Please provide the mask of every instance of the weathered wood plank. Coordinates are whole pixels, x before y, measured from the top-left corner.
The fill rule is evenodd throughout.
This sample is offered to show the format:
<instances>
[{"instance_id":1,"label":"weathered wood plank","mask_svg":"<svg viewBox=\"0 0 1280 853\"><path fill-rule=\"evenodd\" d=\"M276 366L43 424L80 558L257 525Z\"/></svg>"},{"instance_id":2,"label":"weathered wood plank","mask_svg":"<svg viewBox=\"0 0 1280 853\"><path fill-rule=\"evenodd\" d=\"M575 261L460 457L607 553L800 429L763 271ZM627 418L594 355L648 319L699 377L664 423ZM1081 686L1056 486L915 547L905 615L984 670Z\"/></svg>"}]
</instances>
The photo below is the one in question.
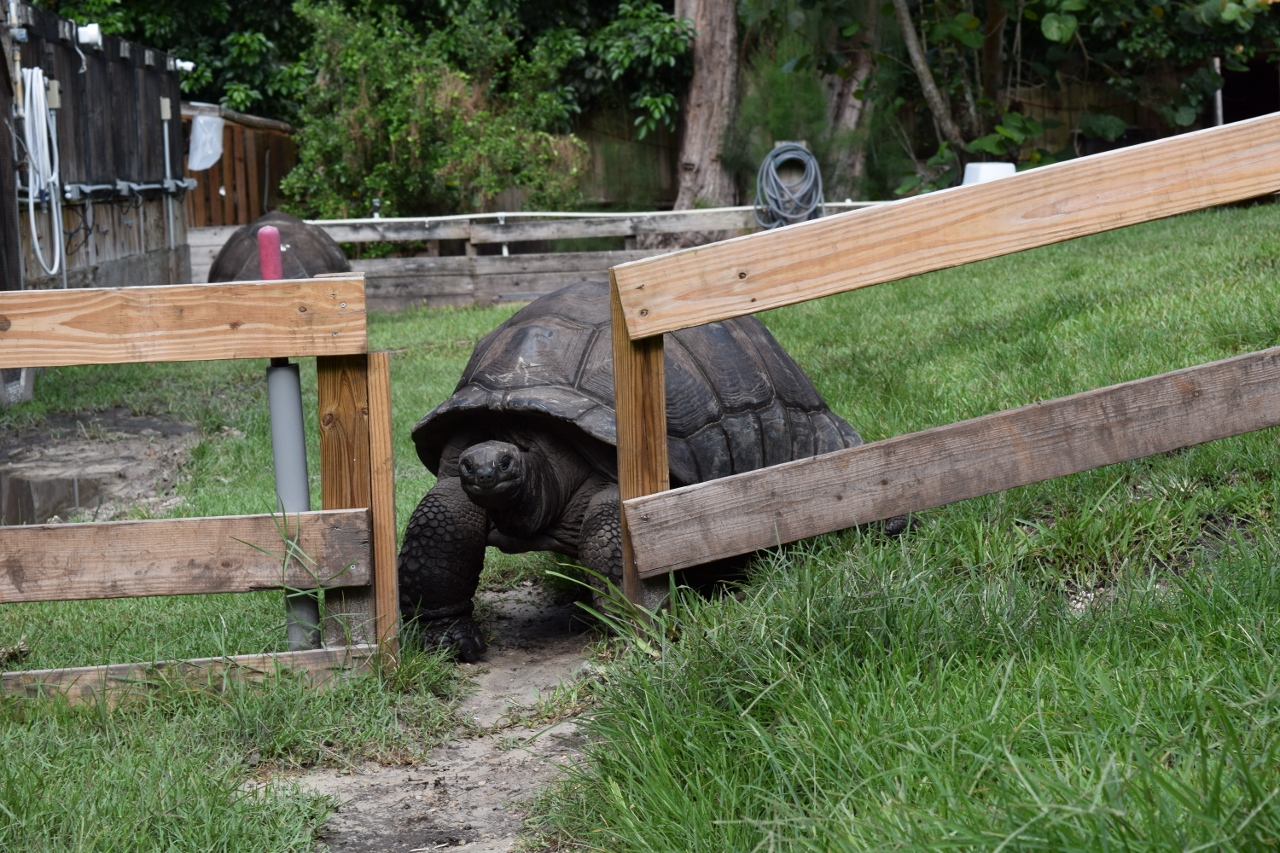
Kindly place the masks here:
<instances>
[{"instance_id":1,"label":"weathered wood plank","mask_svg":"<svg viewBox=\"0 0 1280 853\"><path fill-rule=\"evenodd\" d=\"M664 346L662 336L635 342L628 340L621 319L621 309L616 286L611 286L612 336L616 404L619 492L621 501L670 489L664 392L665 385ZM647 604L644 584L639 574L628 530L624 527L622 536L623 592L629 601L643 606Z\"/></svg>"},{"instance_id":2,"label":"weathered wood plank","mask_svg":"<svg viewBox=\"0 0 1280 853\"><path fill-rule=\"evenodd\" d=\"M337 242L398 242L424 240L457 239L469 240L471 224L469 220L455 220L435 221L423 219L384 219L375 224L364 221L349 222L341 220L315 221Z\"/></svg>"},{"instance_id":3,"label":"weathered wood plank","mask_svg":"<svg viewBox=\"0 0 1280 853\"><path fill-rule=\"evenodd\" d=\"M36 697L62 694L74 705L102 700L112 705L134 694L140 695L162 684L177 682L218 686L224 681L255 682L289 671L303 674L314 688L329 685L339 676L368 672L378 651L373 645L355 645L344 647L278 653L159 662L7 672L0 675L0 694Z\"/></svg>"},{"instance_id":4,"label":"weathered wood plank","mask_svg":"<svg viewBox=\"0 0 1280 853\"><path fill-rule=\"evenodd\" d=\"M305 589L332 584L369 584L373 570L369 555L371 523L366 510L345 510L333 512L313 512L285 517L265 515L0 527L0 604L8 603L239 592L286 587ZM314 564L293 559L285 566L285 536L294 541L299 552L315 560Z\"/></svg>"},{"instance_id":5,"label":"weathered wood plank","mask_svg":"<svg viewBox=\"0 0 1280 853\"><path fill-rule=\"evenodd\" d=\"M375 611L377 621L376 634L379 646L391 663L398 655L399 609L397 567L397 555L392 424L392 405L389 366L390 357L388 352L372 352L369 356L370 467Z\"/></svg>"},{"instance_id":6,"label":"weathered wood plank","mask_svg":"<svg viewBox=\"0 0 1280 853\"><path fill-rule=\"evenodd\" d=\"M357 273L343 279L118 288L11 292L0 293L0 367L46 367L67 365L325 355L364 352L367 348L363 276Z\"/></svg>"},{"instance_id":7,"label":"weathered wood plank","mask_svg":"<svg viewBox=\"0 0 1280 853\"><path fill-rule=\"evenodd\" d=\"M640 576L649 577L684 567L953 502L1280 424L1280 348L1276 348L988 415L821 456L627 501L623 507Z\"/></svg>"},{"instance_id":8,"label":"weathered wood plank","mask_svg":"<svg viewBox=\"0 0 1280 853\"><path fill-rule=\"evenodd\" d=\"M622 265L615 272L632 340L825 296L1280 190L1280 113L1276 114L1026 171L998 181L946 190L875 208L839 215Z\"/></svg>"},{"instance_id":9,"label":"weathered wood plank","mask_svg":"<svg viewBox=\"0 0 1280 853\"><path fill-rule=\"evenodd\" d=\"M353 269L366 272L370 277L377 275L504 275L590 271L607 271L611 266L660 254L660 250L633 250L625 251L542 253L503 256L499 255L366 259L352 261Z\"/></svg>"},{"instance_id":10,"label":"weathered wood plank","mask_svg":"<svg viewBox=\"0 0 1280 853\"><path fill-rule=\"evenodd\" d=\"M317 358L317 388L320 429L320 449L322 505L326 509L370 507L372 495L370 460L370 408L368 380L368 356L364 354ZM326 591L325 644L333 646L376 641L376 612L373 589L349 587Z\"/></svg>"}]
</instances>

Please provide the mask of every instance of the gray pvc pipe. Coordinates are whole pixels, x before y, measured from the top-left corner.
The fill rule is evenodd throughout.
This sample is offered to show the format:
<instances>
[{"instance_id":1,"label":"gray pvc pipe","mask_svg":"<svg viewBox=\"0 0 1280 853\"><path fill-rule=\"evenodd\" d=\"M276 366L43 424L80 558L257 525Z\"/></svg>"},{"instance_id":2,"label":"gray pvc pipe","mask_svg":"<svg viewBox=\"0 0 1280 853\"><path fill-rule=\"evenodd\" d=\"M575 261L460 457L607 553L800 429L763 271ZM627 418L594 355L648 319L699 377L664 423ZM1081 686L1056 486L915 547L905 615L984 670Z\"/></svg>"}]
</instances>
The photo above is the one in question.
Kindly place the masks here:
<instances>
[{"instance_id":1,"label":"gray pvc pipe","mask_svg":"<svg viewBox=\"0 0 1280 853\"><path fill-rule=\"evenodd\" d=\"M298 366L283 359L273 359L267 373L275 483L281 510L286 516L311 510L299 370ZM289 648L295 650L318 648L321 643L319 609L316 594L308 592L286 595L286 623Z\"/></svg>"}]
</instances>

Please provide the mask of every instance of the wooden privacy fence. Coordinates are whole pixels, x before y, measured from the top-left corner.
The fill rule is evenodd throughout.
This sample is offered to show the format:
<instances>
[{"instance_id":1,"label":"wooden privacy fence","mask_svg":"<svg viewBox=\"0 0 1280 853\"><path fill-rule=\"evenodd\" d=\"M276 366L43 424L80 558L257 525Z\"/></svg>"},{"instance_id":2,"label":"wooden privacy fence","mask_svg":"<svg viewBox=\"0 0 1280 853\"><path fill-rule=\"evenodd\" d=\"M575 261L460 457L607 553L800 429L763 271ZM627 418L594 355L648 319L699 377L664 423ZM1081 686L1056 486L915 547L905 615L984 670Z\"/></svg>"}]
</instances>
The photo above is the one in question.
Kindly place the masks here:
<instances>
[{"instance_id":1,"label":"wooden privacy fence","mask_svg":"<svg viewBox=\"0 0 1280 853\"><path fill-rule=\"evenodd\" d=\"M670 491L666 439L662 333L925 273L1194 210L1280 191L1280 113L1038 169L986 184L963 187L619 266L611 269L620 487L623 513L624 591L634 601L643 601L646 580L676 569L1077 472L1280 424L1280 347L1223 360Z\"/></svg>"},{"instance_id":2,"label":"wooden privacy fence","mask_svg":"<svg viewBox=\"0 0 1280 853\"><path fill-rule=\"evenodd\" d=\"M34 695L44 690L66 691L73 699L144 684L153 673L224 672L236 677L257 677L279 666L304 671L315 681L326 681L335 669L367 667L376 650L395 656L397 632L394 507L388 354L368 352L363 278L359 275L289 281L0 293L0 367L74 365L314 356L317 360L322 510L294 514L0 527L0 603L258 591L271 588L324 589L326 648L276 654L3 673L0 692ZM284 558L286 538L317 564Z\"/></svg>"}]
</instances>

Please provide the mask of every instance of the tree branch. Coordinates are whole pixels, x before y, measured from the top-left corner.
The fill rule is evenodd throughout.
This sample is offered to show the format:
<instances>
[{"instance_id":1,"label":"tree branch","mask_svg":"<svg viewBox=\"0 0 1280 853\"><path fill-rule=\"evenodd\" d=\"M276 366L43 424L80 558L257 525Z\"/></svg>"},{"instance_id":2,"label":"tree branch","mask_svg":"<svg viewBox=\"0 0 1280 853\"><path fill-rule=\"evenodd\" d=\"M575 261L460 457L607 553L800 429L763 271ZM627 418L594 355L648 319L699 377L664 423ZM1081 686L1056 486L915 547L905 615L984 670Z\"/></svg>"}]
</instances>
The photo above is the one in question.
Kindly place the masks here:
<instances>
[{"instance_id":1,"label":"tree branch","mask_svg":"<svg viewBox=\"0 0 1280 853\"><path fill-rule=\"evenodd\" d=\"M952 117L948 106L937 86L926 60L910 15L906 0L893 0L893 4L912 65L921 86L926 102L933 113L944 138L960 153L964 150L965 142Z\"/></svg>"}]
</instances>

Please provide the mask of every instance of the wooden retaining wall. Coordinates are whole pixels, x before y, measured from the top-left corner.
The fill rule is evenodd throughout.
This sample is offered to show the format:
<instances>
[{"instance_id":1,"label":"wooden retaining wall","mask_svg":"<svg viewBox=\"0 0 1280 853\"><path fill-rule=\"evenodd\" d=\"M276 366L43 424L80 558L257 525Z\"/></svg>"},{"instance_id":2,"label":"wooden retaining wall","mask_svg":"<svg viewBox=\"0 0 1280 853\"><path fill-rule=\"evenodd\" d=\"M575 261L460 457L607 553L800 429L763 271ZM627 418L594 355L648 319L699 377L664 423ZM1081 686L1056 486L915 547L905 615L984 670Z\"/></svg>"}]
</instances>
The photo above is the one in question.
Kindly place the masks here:
<instances>
[{"instance_id":1,"label":"wooden retaining wall","mask_svg":"<svg viewBox=\"0 0 1280 853\"><path fill-rule=\"evenodd\" d=\"M644 602L650 580L679 568L1027 484L1280 424L1280 348L1249 354L696 485L669 491L663 360L663 333L1056 243L1124 226L1280 191L1280 113L1032 170L996 181L946 191L618 266L611 271L620 486L624 534L624 590L633 601Z\"/></svg>"},{"instance_id":2,"label":"wooden retaining wall","mask_svg":"<svg viewBox=\"0 0 1280 853\"><path fill-rule=\"evenodd\" d=\"M420 257L352 260L352 268L365 273L370 309L391 311L420 306L432 307L524 301L579 281L607 281L612 266L660 254L664 250L635 248L641 235L695 232L750 233L758 229L751 206L700 210L604 214L545 213L501 213L453 217L313 221L341 243L426 241L428 247ZM189 229L193 281L205 280L215 257L236 227ZM628 248L622 250L519 253L523 244L601 237L623 238ZM463 241L465 254L439 257L439 241ZM829 204L829 213L876 205L870 202ZM495 248L501 246L507 253L487 255L481 247Z\"/></svg>"}]
</instances>

